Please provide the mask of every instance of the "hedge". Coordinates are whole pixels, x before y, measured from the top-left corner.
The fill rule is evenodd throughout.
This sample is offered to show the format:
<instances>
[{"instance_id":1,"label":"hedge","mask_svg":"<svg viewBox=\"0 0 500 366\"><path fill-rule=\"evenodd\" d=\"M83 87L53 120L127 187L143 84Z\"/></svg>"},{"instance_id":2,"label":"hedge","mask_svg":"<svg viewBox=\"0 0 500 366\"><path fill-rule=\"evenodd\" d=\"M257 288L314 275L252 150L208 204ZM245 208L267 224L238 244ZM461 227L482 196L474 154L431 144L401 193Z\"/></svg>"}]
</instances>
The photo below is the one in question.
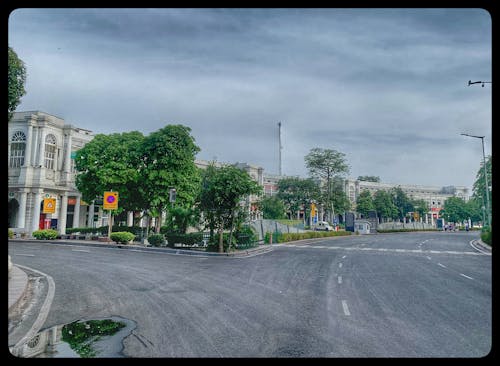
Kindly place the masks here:
<instances>
[{"instance_id":1,"label":"hedge","mask_svg":"<svg viewBox=\"0 0 500 366\"><path fill-rule=\"evenodd\" d=\"M492 233L491 229L490 227L486 227L482 230L481 235L481 240L485 243L491 246L492 244L492 239L491 241Z\"/></svg>"},{"instance_id":2,"label":"hedge","mask_svg":"<svg viewBox=\"0 0 500 366\"><path fill-rule=\"evenodd\" d=\"M8 230L8 238L10 239L14 238L14 234L13 230L9 229Z\"/></svg>"},{"instance_id":3,"label":"hedge","mask_svg":"<svg viewBox=\"0 0 500 366\"><path fill-rule=\"evenodd\" d=\"M166 242L165 238L163 234L152 234L147 238L150 245L157 247L160 246L164 246Z\"/></svg>"},{"instance_id":4,"label":"hedge","mask_svg":"<svg viewBox=\"0 0 500 366\"><path fill-rule=\"evenodd\" d=\"M58 234L59 233L55 230L51 229L44 229L40 230L37 230L32 233L33 237L34 237L39 240L52 240L57 238Z\"/></svg>"},{"instance_id":5,"label":"hedge","mask_svg":"<svg viewBox=\"0 0 500 366\"><path fill-rule=\"evenodd\" d=\"M110 236L110 239L115 242L118 243L126 244L133 240L135 236L133 233L127 232L112 232Z\"/></svg>"}]
</instances>

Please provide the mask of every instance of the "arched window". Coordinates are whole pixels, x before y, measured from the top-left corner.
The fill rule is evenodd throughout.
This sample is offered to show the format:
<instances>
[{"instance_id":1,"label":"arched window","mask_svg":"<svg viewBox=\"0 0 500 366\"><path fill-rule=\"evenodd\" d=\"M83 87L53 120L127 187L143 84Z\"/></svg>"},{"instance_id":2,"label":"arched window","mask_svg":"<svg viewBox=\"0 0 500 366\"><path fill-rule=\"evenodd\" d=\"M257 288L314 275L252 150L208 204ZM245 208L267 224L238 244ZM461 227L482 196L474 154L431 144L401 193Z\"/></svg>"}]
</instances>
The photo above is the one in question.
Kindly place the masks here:
<instances>
[{"instance_id":1,"label":"arched window","mask_svg":"<svg viewBox=\"0 0 500 366\"><path fill-rule=\"evenodd\" d=\"M25 154L26 146L26 135L22 131L18 131L13 134L11 139L10 154L9 167L13 168L17 168L21 167L24 163Z\"/></svg>"},{"instance_id":2,"label":"arched window","mask_svg":"<svg viewBox=\"0 0 500 366\"><path fill-rule=\"evenodd\" d=\"M54 167L54 161L56 153L56 139L54 135L50 134L46 136L45 143L45 157L44 164L45 168L52 169L53 171Z\"/></svg>"}]
</instances>

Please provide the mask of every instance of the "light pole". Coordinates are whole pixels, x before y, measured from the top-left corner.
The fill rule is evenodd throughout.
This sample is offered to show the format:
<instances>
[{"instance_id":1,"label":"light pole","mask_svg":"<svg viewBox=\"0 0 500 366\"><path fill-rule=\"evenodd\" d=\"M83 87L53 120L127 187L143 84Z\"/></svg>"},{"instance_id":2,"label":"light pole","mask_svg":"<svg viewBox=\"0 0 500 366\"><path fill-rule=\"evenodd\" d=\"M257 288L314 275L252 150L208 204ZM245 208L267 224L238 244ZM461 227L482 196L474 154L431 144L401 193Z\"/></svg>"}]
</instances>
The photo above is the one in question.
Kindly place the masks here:
<instances>
[{"instance_id":1,"label":"light pole","mask_svg":"<svg viewBox=\"0 0 500 366\"><path fill-rule=\"evenodd\" d=\"M477 136L463 133L460 135L476 138L480 138L482 143L483 160L484 176L485 180L486 200L486 207L488 222L488 226L492 227L491 226L491 215L490 208L489 191L489 187L487 175L485 156L484 143L484 136Z\"/></svg>"},{"instance_id":2,"label":"light pole","mask_svg":"<svg viewBox=\"0 0 500 366\"><path fill-rule=\"evenodd\" d=\"M471 82L471 80L468 81L468 86L472 85L473 84L481 84L482 86L483 88L484 86L484 84L487 83L492 83L489 81L479 81Z\"/></svg>"}]
</instances>

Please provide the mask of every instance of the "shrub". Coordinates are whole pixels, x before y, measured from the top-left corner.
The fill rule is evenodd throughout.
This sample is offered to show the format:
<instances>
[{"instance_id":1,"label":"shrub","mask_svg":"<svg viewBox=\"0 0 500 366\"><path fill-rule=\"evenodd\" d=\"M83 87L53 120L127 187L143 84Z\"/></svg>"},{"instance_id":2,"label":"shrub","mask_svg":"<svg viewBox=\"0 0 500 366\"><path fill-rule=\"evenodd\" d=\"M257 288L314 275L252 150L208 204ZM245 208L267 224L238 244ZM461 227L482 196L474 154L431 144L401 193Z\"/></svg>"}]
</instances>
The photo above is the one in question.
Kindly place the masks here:
<instances>
[{"instance_id":1,"label":"shrub","mask_svg":"<svg viewBox=\"0 0 500 366\"><path fill-rule=\"evenodd\" d=\"M485 243L491 246L492 241L491 240L492 232L490 227L484 227L481 233L481 240Z\"/></svg>"},{"instance_id":2,"label":"shrub","mask_svg":"<svg viewBox=\"0 0 500 366\"><path fill-rule=\"evenodd\" d=\"M50 229L43 229L41 230L37 230L32 233L33 237L34 237L39 240L51 240L56 239L57 235L58 237L58 233L56 230Z\"/></svg>"},{"instance_id":3,"label":"shrub","mask_svg":"<svg viewBox=\"0 0 500 366\"><path fill-rule=\"evenodd\" d=\"M202 243L203 237L203 233L201 232L197 232L193 233L185 234L174 233L170 233L166 234L166 237L168 242L168 246L173 247L177 243L181 243L187 245L192 245L196 243Z\"/></svg>"},{"instance_id":4,"label":"shrub","mask_svg":"<svg viewBox=\"0 0 500 366\"><path fill-rule=\"evenodd\" d=\"M148 242L153 246L157 247L161 246L165 246L166 242L165 238L163 234L153 234L148 237Z\"/></svg>"},{"instance_id":5,"label":"shrub","mask_svg":"<svg viewBox=\"0 0 500 366\"><path fill-rule=\"evenodd\" d=\"M10 239L14 238L14 234L13 230L9 229L8 230L8 238Z\"/></svg>"},{"instance_id":6,"label":"shrub","mask_svg":"<svg viewBox=\"0 0 500 366\"><path fill-rule=\"evenodd\" d=\"M244 225L238 230L234 233L234 236L238 245L248 245L253 243L257 241L257 236L255 232L250 226L246 225Z\"/></svg>"},{"instance_id":7,"label":"shrub","mask_svg":"<svg viewBox=\"0 0 500 366\"><path fill-rule=\"evenodd\" d=\"M135 236L133 233L127 232L112 232L110 236L110 239L115 242L118 243L126 244L133 240Z\"/></svg>"}]
</instances>

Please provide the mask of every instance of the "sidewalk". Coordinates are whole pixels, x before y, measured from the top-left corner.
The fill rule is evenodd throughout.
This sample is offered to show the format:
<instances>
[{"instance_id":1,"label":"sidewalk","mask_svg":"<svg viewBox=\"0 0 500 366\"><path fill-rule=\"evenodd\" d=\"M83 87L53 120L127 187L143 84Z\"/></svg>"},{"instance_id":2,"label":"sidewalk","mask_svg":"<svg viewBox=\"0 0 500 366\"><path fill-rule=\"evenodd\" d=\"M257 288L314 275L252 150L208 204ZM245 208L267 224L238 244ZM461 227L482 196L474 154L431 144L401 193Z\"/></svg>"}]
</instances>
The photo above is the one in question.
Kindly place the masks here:
<instances>
[{"instance_id":1,"label":"sidewalk","mask_svg":"<svg viewBox=\"0 0 500 366\"><path fill-rule=\"evenodd\" d=\"M8 289L8 313L10 314L17 309L20 304L21 300L24 295L27 288L28 281L28 277L26 273L18 267L13 264L9 272Z\"/></svg>"}]
</instances>

